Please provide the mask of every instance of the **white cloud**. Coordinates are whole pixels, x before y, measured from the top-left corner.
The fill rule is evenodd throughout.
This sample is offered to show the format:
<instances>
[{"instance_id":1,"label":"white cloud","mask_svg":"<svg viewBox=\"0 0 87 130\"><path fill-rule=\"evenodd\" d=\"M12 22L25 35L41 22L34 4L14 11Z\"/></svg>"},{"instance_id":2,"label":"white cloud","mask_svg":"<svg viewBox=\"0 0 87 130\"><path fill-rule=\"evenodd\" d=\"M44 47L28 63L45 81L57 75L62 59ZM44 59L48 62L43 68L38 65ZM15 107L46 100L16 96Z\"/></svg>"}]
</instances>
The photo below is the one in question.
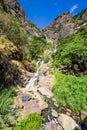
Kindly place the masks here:
<instances>
[{"instance_id":1,"label":"white cloud","mask_svg":"<svg viewBox=\"0 0 87 130\"><path fill-rule=\"evenodd\" d=\"M73 13L78 7L77 3L76 5L72 6L70 10L70 13Z\"/></svg>"}]
</instances>

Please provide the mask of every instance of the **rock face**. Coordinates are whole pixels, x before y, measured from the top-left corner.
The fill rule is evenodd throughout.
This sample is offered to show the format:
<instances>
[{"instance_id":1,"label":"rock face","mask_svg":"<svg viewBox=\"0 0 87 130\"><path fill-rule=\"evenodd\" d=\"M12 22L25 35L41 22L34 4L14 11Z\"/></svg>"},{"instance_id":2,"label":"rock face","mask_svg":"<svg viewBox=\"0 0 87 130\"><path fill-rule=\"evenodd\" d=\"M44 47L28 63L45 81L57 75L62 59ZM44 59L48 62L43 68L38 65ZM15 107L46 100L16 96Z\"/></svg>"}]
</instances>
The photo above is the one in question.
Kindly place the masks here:
<instances>
[{"instance_id":1,"label":"rock face","mask_svg":"<svg viewBox=\"0 0 87 130\"><path fill-rule=\"evenodd\" d=\"M10 85L14 85L12 84L16 85L17 84L22 85L24 84L24 80L27 81L25 80L29 79L30 75L28 71L30 71L26 69L23 63L20 64L21 58L22 58L22 54L21 53L19 49L18 51L18 48L11 42L10 41L3 38L0 38L0 83L5 85L7 87ZM29 67L32 68L31 62Z\"/></svg>"},{"instance_id":2,"label":"rock face","mask_svg":"<svg viewBox=\"0 0 87 130\"><path fill-rule=\"evenodd\" d=\"M82 25L87 23L87 9L84 10L80 13L78 14L74 17L71 16L70 13L63 13L53 20L53 22L52 22L44 29L43 30L43 31L47 37L48 41L52 42L50 43L55 43L60 41L60 38L65 37L77 31L80 26L82 26ZM78 17L79 14L80 20Z\"/></svg>"},{"instance_id":3,"label":"rock face","mask_svg":"<svg viewBox=\"0 0 87 130\"><path fill-rule=\"evenodd\" d=\"M0 83L7 87L12 85L16 85L25 86L26 83L30 76L29 72L33 72L33 65L29 62L28 61L30 57L29 56L27 52L27 56L29 57L25 58L24 59L25 51L25 44L27 44L26 40L29 36L30 39L32 39L31 36L36 36L38 37L42 35L41 31L33 24L29 21L27 20L25 14L23 10L17 1L18 0L0 0L0 36L0 71ZM10 31L8 30L12 30L11 34ZM23 43L20 45L18 44ZM16 30L15 28L16 26ZM8 40L9 38L9 42ZM24 48L23 46L24 44ZM14 30L16 31L13 31Z\"/></svg>"},{"instance_id":4,"label":"rock face","mask_svg":"<svg viewBox=\"0 0 87 130\"><path fill-rule=\"evenodd\" d=\"M40 36L41 34L41 33L37 27L32 23L29 21L27 21L25 14L23 10L17 1L18 0L0 0L0 5L2 5L5 11L8 12L16 18L16 19L21 25L24 29L24 31L25 29L27 33L33 36Z\"/></svg>"},{"instance_id":5,"label":"rock face","mask_svg":"<svg viewBox=\"0 0 87 130\"><path fill-rule=\"evenodd\" d=\"M61 125L64 129L65 130L76 130L74 129L80 130L79 126L78 126L74 120L70 117L64 114L60 114L58 118L59 124L61 124Z\"/></svg>"}]
</instances>

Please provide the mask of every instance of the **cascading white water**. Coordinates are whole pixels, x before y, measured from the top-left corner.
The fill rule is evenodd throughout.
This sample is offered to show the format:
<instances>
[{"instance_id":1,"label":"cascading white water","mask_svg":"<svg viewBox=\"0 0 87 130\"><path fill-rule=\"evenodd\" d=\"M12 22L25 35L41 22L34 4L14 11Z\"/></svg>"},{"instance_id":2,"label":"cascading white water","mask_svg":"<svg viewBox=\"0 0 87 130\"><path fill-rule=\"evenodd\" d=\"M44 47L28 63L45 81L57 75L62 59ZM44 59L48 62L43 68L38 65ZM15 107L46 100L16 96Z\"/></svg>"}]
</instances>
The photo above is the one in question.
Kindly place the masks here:
<instances>
[{"instance_id":1,"label":"cascading white water","mask_svg":"<svg viewBox=\"0 0 87 130\"><path fill-rule=\"evenodd\" d=\"M36 72L32 78L30 79L26 85L26 88L30 88L34 86L35 81L38 79L40 70L42 67L44 63L43 59L39 62L39 66ZM54 47L54 50L48 53L50 54L47 55L51 55L57 51L56 48L56 44Z\"/></svg>"},{"instance_id":2,"label":"cascading white water","mask_svg":"<svg viewBox=\"0 0 87 130\"><path fill-rule=\"evenodd\" d=\"M42 67L44 63L43 59L40 63L39 67L36 72L34 76L30 79L26 85L26 88L30 88L34 86L34 84L37 79L39 75L39 72Z\"/></svg>"},{"instance_id":3,"label":"cascading white water","mask_svg":"<svg viewBox=\"0 0 87 130\"><path fill-rule=\"evenodd\" d=\"M36 72L36 75L39 75L39 72L42 67L44 63L43 59L40 63L39 67Z\"/></svg>"}]
</instances>

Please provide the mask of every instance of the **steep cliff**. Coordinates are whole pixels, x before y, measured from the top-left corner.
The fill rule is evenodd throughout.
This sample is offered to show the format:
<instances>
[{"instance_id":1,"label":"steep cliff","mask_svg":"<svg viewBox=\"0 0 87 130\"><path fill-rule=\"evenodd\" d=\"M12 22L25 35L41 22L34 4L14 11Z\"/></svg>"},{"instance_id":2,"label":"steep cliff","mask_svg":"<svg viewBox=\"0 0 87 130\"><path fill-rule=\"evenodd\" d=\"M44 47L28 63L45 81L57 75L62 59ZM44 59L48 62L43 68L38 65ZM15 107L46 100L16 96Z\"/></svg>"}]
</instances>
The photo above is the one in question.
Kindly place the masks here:
<instances>
[{"instance_id":1,"label":"steep cliff","mask_svg":"<svg viewBox=\"0 0 87 130\"><path fill-rule=\"evenodd\" d=\"M18 0L1 0L0 3L2 6L5 12L9 13L16 18L16 19L21 25L27 33L33 36L40 36L41 34L41 32L34 24L27 20L24 12L22 8L17 1Z\"/></svg>"},{"instance_id":2,"label":"steep cliff","mask_svg":"<svg viewBox=\"0 0 87 130\"><path fill-rule=\"evenodd\" d=\"M60 39L65 37L77 31L79 27L87 23L87 9L86 9L84 10L75 16L73 17L69 14L71 13L63 13L56 18L44 29L43 30L43 31L47 37L47 40L48 38L50 42L55 43L59 41L60 41Z\"/></svg>"},{"instance_id":3,"label":"steep cliff","mask_svg":"<svg viewBox=\"0 0 87 130\"><path fill-rule=\"evenodd\" d=\"M30 72L33 72L34 70L33 66L30 59L30 44L32 44L32 38L33 40L36 35L39 38L43 34L39 30L34 24L27 21L25 14L23 10L19 4L16 0L0 0L0 71L0 85L2 84L7 87L7 86L14 85L21 85L21 86L25 85L25 82L29 79L30 75L29 71Z\"/></svg>"}]
</instances>

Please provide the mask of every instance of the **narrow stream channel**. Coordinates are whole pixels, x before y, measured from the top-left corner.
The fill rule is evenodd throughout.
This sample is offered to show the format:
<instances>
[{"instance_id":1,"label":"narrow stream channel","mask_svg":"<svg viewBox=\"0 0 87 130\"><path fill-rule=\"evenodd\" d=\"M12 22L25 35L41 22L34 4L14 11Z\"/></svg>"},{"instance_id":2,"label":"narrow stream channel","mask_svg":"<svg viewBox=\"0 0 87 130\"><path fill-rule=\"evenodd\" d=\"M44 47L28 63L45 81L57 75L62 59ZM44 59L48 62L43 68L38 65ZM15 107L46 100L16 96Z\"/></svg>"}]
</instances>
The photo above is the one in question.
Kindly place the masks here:
<instances>
[{"instance_id":1,"label":"narrow stream channel","mask_svg":"<svg viewBox=\"0 0 87 130\"><path fill-rule=\"evenodd\" d=\"M42 111L42 118L43 116L42 123L42 127L43 127L49 122L52 120L54 120L57 125L58 123L58 119L54 117L53 118L52 111L53 110L54 110L58 113L64 113L65 114L63 110L60 108L64 108L63 107L59 107L59 108L56 106L54 101L50 99L43 95L38 91L38 93L39 93L41 97L43 97L45 102L48 104L48 108ZM27 86L25 87L31 89L29 88L34 87L35 80L36 81L41 79L39 79L40 73L40 69L43 67L44 63L43 59L39 62L39 66L36 72L32 78L30 79L26 85ZM87 130L87 129L83 128L82 124L78 125L81 127L76 129L77 130ZM57 52L56 51L56 47L54 51L53 53ZM74 115L77 116L79 115Z\"/></svg>"}]
</instances>

